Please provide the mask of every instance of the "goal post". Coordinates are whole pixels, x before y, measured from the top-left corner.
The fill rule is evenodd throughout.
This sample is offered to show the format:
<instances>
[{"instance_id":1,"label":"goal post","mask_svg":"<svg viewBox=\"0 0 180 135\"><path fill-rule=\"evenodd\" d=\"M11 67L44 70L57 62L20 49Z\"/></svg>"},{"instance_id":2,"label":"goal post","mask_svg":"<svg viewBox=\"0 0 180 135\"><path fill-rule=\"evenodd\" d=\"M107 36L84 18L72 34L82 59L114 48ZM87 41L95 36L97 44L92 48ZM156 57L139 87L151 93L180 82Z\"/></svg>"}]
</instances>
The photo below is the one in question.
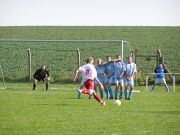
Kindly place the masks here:
<instances>
[{"instance_id":1,"label":"goal post","mask_svg":"<svg viewBox=\"0 0 180 135\"><path fill-rule=\"evenodd\" d=\"M180 78L180 73L164 73L166 81L169 86L169 90L171 91L171 89L173 93L174 92L177 90L175 89L176 83L176 77L179 78ZM145 76L145 82L146 82L145 86L145 90L148 91L149 89L149 84L152 84L153 86L156 77L155 77L157 73L146 73ZM168 79L169 75L173 76L172 77L172 79Z\"/></svg>"},{"instance_id":2,"label":"goal post","mask_svg":"<svg viewBox=\"0 0 180 135\"><path fill-rule=\"evenodd\" d=\"M3 70L1 64L0 65L0 89L6 89L6 83L5 82Z\"/></svg>"}]
</instances>

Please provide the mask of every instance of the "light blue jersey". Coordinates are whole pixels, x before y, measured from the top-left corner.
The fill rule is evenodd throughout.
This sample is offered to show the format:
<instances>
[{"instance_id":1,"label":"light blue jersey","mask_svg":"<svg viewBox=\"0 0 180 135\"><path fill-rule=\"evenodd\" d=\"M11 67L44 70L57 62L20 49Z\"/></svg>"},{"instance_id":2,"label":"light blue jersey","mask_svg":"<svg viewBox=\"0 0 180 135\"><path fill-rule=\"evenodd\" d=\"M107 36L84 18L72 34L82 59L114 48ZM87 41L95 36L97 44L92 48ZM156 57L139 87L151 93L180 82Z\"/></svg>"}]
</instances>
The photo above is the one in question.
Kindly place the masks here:
<instances>
[{"instance_id":1,"label":"light blue jersey","mask_svg":"<svg viewBox=\"0 0 180 135\"><path fill-rule=\"evenodd\" d=\"M115 69L114 78L118 79L117 78L122 74L122 72L126 70L125 65L123 62L119 61L118 61L114 63Z\"/></svg>"},{"instance_id":2,"label":"light blue jersey","mask_svg":"<svg viewBox=\"0 0 180 135\"><path fill-rule=\"evenodd\" d=\"M110 77L106 77L106 78L105 82L108 83L112 84L113 82L114 84L114 75L115 69L114 62L110 62L106 64L105 67L105 71L106 75ZM107 86L109 87L105 88L105 90L107 94L109 99L113 99L113 95L111 86Z\"/></svg>"},{"instance_id":3,"label":"light blue jersey","mask_svg":"<svg viewBox=\"0 0 180 135\"><path fill-rule=\"evenodd\" d=\"M115 70L114 63L112 62L110 62L106 64L105 67L105 73L108 75L114 75Z\"/></svg>"},{"instance_id":4,"label":"light blue jersey","mask_svg":"<svg viewBox=\"0 0 180 135\"><path fill-rule=\"evenodd\" d=\"M122 73L125 71L126 67L125 69L125 64L124 63L120 61L116 61L114 64L115 68L114 81L114 83L118 86L119 83L120 84L123 86L124 84L124 76L123 78ZM116 86L114 93L115 91L115 100L119 99L118 98L118 87L117 87ZM120 89L120 98L122 98L123 90L121 86Z\"/></svg>"},{"instance_id":5,"label":"light blue jersey","mask_svg":"<svg viewBox=\"0 0 180 135\"><path fill-rule=\"evenodd\" d=\"M106 82L111 83L115 82L113 81L115 70L114 62L110 62L106 64L105 67L105 73L109 76L111 77L107 78L106 77Z\"/></svg>"},{"instance_id":6,"label":"light blue jersey","mask_svg":"<svg viewBox=\"0 0 180 135\"><path fill-rule=\"evenodd\" d=\"M97 66L95 67L97 71L97 77L101 83L104 83L105 81L105 67L103 66Z\"/></svg>"}]
</instances>

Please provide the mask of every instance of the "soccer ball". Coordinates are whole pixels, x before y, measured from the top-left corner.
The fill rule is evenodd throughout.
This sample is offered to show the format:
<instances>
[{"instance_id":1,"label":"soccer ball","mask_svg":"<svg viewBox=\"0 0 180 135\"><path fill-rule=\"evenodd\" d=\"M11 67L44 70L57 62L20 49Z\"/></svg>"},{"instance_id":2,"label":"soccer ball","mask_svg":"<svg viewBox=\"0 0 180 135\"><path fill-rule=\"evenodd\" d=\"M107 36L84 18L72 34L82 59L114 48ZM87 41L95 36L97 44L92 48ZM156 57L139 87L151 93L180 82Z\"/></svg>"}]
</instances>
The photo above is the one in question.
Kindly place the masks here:
<instances>
[{"instance_id":1,"label":"soccer ball","mask_svg":"<svg viewBox=\"0 0 180 135\"><path fill-rule=\"evenodd\" d=\"M119 106L121 105L121 101L119 100L115 100L113 104Z\"/></svg>"}]
</instances>

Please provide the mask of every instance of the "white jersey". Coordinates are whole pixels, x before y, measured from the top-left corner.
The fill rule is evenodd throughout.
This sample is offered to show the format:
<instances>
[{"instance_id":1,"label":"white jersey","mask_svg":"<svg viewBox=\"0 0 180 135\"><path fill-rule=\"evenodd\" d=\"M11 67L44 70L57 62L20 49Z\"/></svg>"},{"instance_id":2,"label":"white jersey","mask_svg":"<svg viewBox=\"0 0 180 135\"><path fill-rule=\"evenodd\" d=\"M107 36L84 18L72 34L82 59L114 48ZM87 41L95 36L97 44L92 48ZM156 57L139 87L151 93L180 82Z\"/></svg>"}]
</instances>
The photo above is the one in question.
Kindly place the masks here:
<instances>
[{"instance_id":1,"label":"white jersey","mask_svg":"<svg viewBox=\"0 0 180 135\"><path fill-rule=\"evenodd\" d=\"M129 80L125 79L125 86L129 86L133 87L134 85L134 81L133 77L130 76L133 76L135 72L137 72L136 68L136 64L134 63L130 63L126 62L125 65L126 69L125 73L126 71L125 76L126 77L131 77L131 79Z\"/></svg>"},{"instance_id":2,"label":"white jersey","mask_svg":"<svg viewBox=\"0 0 180 135\"><path fill-rule=\"evenodd\" d=\"M136 64L134 63L130 63L126 62L125 64L126 70L126 74L125 75L126 77L130 77L130 76L134 75L135 72L137 72L136 68Z\"/></svg>"},{"instance_id":3,"label":"white jersey","mask_svg":"<svg viewBox=\"0 0 180 135\"><path fill-rule=\"evenodd\" d=\"M87 64L82 66L78 69L83 72L84 77L84 81L88 80L91 79L89 80L94 80L95 77L97 77L97 72L93 64Z\"/></svg>"}]
</instances>

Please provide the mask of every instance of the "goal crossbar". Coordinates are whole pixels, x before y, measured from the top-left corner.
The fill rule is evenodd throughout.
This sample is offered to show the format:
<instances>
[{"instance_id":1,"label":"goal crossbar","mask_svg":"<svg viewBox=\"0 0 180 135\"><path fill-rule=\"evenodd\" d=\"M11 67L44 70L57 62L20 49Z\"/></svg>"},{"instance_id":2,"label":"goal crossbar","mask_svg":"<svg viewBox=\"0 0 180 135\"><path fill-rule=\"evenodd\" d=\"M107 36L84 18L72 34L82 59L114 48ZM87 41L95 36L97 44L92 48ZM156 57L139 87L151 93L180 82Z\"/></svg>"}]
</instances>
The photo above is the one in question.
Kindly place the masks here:
<instances>
[{"instance_id":1,"label":"goal crossbar","mask_svg":"<svg viewBox=\"0 0 180 135\"><path fill-rule=\"evenodd\" d=\"M126 42L128 41L120 40L21 40L17 39L19 40L15 39L0 39L0 42L116 42L116 43L120 42L124 41L122 42Z\"/></svg>"}]
</instances>

